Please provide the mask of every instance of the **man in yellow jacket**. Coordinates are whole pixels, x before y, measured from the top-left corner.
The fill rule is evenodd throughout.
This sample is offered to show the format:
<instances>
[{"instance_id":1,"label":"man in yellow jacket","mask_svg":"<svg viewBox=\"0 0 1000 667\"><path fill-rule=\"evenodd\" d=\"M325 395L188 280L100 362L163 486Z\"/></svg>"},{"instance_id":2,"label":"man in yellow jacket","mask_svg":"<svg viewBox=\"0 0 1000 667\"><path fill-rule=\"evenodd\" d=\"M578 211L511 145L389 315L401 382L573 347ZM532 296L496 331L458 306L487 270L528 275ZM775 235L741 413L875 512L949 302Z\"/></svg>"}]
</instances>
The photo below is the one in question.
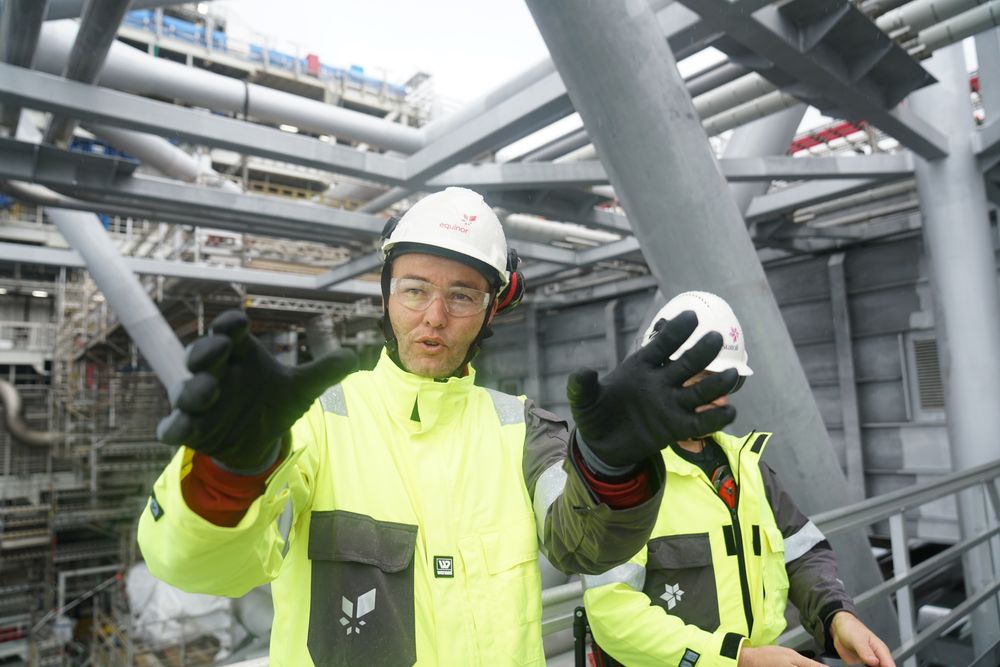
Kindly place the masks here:
<instances>
[{"instance_id":1,"label":"man in yellow jacket","mask_svg":"<svg viewBox=\"0 0 1000 667\"><path fill-rule=\"evenodd\" d=\"M578 429L525 399L478 387L471 363L496 313L518 301L520 278L497 217L477 193L456 187L425 197L384 231L382 283L386 345L374 371L352 373L354 358L345 351L294 369L279 364L250 333L247 317L233 310L214 320L210 334L190 346L187 364L193 375L173 397L174 411L159 425L162 441L183 445L156 483L139 525L139 541L150 572L187 591L236 596L271 580L276 613L270 642L273 666L448 666L542 665L539 550L565 572L600 572L624 562L644 544L657 514L664 481L661 443L720 428L735 417L729 406L698 414L694 409L725 393L736 372L688 387L682 385L716 356L723 340L713 333L671 364L662 361L696 329L692 312L673 319L656 343L629 357L603 379L587 369L572 375L567 390Z\"/></svg>"},{"instance_id":2,"label":"man in yellow jacket","mask_svg":"<svg viewBox=\"0 0 1000 667\"><path fill-rule=\"evenodd\" d=\"M613 660L630 667L666 665L694 667L822 667L819 663L774 644L786 626L785 609L789 598L798 609L803 623L819 646L850 664L895 667L887 646L856 617L854 604L838 577L836 558L821 531L799 511L761 456L772 434L757 431L738 438L719 431L706 436L678 440L661 453L668 476L661 509L648 543L629 562L599 576L584 576L586 615L597 643ZM729 305L721 297L705 292L686 292L672 299L659 311L643 340L651 345L668 321L682 311L694 310L700 323L688 344L712 329L725 335L724 347L704 371L687 381L693 386L711 375L733 369L740 375L733 392L751 375L742 328ZM712 401L713 407L727 404L726 395ZM673 355L684 352L684 344Z\"/></svg>"}]
</instances>

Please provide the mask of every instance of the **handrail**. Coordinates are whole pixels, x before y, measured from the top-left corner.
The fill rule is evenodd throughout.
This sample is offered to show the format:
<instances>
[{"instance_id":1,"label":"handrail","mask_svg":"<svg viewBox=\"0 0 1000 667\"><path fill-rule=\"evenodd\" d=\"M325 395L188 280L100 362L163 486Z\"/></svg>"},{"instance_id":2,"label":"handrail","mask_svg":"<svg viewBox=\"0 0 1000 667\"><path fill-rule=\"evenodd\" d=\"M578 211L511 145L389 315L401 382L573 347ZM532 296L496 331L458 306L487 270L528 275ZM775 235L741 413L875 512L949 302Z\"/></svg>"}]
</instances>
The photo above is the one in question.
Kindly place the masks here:
<instances>
[{"instance_id":1,"label":"handrail","mask_svg":"<svg viewBox=\"0 0 1000 667\"><path fill-rule=\"evenodd\" d=\"M811 518L813 522L828 536L859 526L865 526L878 521L886 519L892 515L910 509L981 483L987 482L1000 476L1000 461L981 465L970 469L949 475L942 479L880 495L854 504L821 513Z\"/></svg>"},{"instance_id":2,"label":"handrail","mask_svg":"<svg viewBox=\"0 0 1000 667\"><path fill-rule=\"evenodd\" d=\"M885 494L843 507L813 515L812 520L827 536L890 519L893 551L906 550L905 512L943 497L953 495L981 485L995 513L1000 513L1000 496L997 485L1000 480L1000 460L948 475L940 479ZM911 586L961 558L964 554L1000 536L1000 514L990 526L971 537L966 538L910 568L906 559L897 559L895 576L858 595L854 601L860 610L875 602L895 594L902 610L908 606L902 603L912 599ZM899 618L904 642L892 654L900 664L915 665L915 655L955 622L1000 592L1000 578L989 584L918 634L913 633L913 618ZM542 633L547 635L570 626L573 618L560 605L582 597L582 583L577 581L543 590L542 597L544 612ZM801 625L783 634L778 641L782 645L799 646L810 638ZM999 643L974 662L970 667L985 667L994 656L1000 656Z\"/></svg>"}]
</instances>

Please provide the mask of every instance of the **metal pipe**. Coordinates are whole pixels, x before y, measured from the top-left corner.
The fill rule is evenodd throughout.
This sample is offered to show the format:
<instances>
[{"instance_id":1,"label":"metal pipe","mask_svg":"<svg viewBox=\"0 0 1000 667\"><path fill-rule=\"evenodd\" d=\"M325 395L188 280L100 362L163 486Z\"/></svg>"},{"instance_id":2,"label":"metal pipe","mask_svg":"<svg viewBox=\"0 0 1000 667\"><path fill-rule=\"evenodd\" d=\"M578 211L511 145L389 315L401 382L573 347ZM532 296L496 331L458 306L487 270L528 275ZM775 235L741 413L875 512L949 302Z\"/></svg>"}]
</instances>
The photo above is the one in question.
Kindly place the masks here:
<instances>
[{"instance_id":1,"label":"metal pipe","mask_svg":"<svg viewBox=\"0 0 1000 667\"><path fill-rule=\"evenodd\" d=\"M620 240L623 236L616 234L597 230L574 224L554 221L535 216L515 213L500 217L509 238L546 243L553 241L559 241L578 245L595 246Z\"/></svg>"},{"instance_id":2,"label":"metal pipe","mask_svg":"<svg viewBox=\"0 0 1000 667\"><path fill-rule=\"evenodd\" d=\"M84 128L115 147L139 159L142 163L152 167L164 175L179 180L192 183L203 180L230 192L243 192L242 188L227 179L206 164L202 164L194 157L161 137L125 129L95 124L84 124Z\"/></svg>"},{"instance_id":3,"label":"metal pipe","mask_svg":"<svg viewBox=\"0 0 1000 667\"><path fill-rule=\"evenodd\" d=\"M918 41L926 52L932 52L988 29L1000 25L1000 0L991 0L988 4L984 4L971 10L961 14L948 21L935 25L920 32L918 36Z\"/></svg>"},{"instance_id":4,"label":"metal pipe","mask_svg":"<svg viewBox=\"0 0 1000 667\"><path fill-rule=\"evenodd\" d=\"M746 67L729 61L723 61L716 66L696 74L686 79L687 88L692 97L697 97L701 95L740 78L749 71Z\"/></svg>"},{"instance_id":5,"label":"metal pipe","mask_svg":"<svg viewBox=\"0 0 1000 667\"><path fill-rule=\"evenodd\" d=\"M910 2L912 0L865 0L859 6L862 12L870 17L875 18Z\"/></svg>"},{"instance_id":6,"label":"metal pipe","mask_svg":"<svg viewBox=\"0 0 1000 667\"><path fill-rule=\"evenodd\" d=\"M365 114L338 107L159 58L155 58L121 42L114 42L111 47L98 81L103 86L139 94L173 98L192 105L249 116L265 122L290 124L306 131L365 142L375 146L411 153L424 146L422 130L390 122ZM62 73L77 31L76 25L71 21L48 21L42 28L36 60L36 69L55 74Z\"/></svg>"},{"instance_id":7,"label":"metal pipe","mask_svg":"<svg viewBox=\"0 0 1000 667\"><path fill-rule=\"evenodd\" d=\"M914 190L915 182L912 178L900 182L874 188L855 194L802 208L796 210L796 216L808 216L812 218L850 207L869 203L892 196L904 194Z\"/></svg>"},{"instance_id":8,"label":"metal pipe","mask_svg":"<svg viewBox=\"0 0 1000 667\"><path fill-rule=\"evenodd\" d=\"M188 376L182 346L174 333L133 272L127 268L98 218L92 214L50 207L46 213L72 247L82 256L93 279L122 324L165 387L172 393L178 390L182 381Z\"/></svg>"},{"instance_id":9,"label":"metal pipe","mask_svg":"<svg viewBox=\"0 0 1000 667\"><path fill-rule=\"evenodd\" d=\"M33 62L40 32L49 0L8 0L0 5L0 61L22 67L30 68ZM0 105L0 124L16 130L20 110L18 106Z\"/></svg>"},{"instance_id":10,"label":"metal pipe","mask_svg":"<svg viewBox=\"0 0 1000 667\"><path fill-rule=\"evenodd\" d=\"M49 0L49 5L48 12L45 18L49 21L61 19L67 19L80 17L82 13L87 0ZM179 0L133 0L129 9L148 9L168 6L180 4Z\"/></svg>"},{"instance_id":11,"label":"metal pipe","mask_svg":"<svg viewBox=\"0 0 1000 667\"><path fill-rule=\"evenodd\" d=\"M118 28L128 8L130 0L89 0L84 6L80 25L62 74L67 79L87 83L95 82L102 68L109 50L117 35ZM69 139L76 124L74 119L61 116L53 116L43 138L44 143L64 143Z\"/></svg>"},{"instance_id":12,"label":"metal pipe","mask_svg":"<svg viewBox=\"0 0 1000 667\"><path fill-rule=\"evenodd\" d=\"M59 432L37 431L30 428L24 421L21 415L21 397L15 386L0 379L0 400L3 404L4 410L3 414L6 427L14 439L23 444L35 447L49 447L63 443L65 439L65 434Z\"/></svg>"},{"instance_id":13,"label":"metal pipe","mask_svg":"<svg viewBox=\"0 0 1000 667\"><path fill-rule=\"evenodd\" d=\"M790 95L777 90L761 97L719 114L708 119L703 122L703 127L708 136L714 136L785 109L800 104L799 100Z\"/></svg>"},{"instance_id":14,"label":"metal pipe","mask_svg":"<svg viewBox=\"0 0 1000 667\"><path fill-rule=\"evenodd\" d=\"M777 90L777 87L758 73L752 72L722 87L716 89L694 98L694 106L700 118L710 118L731 109L737 108L745 103L762 97L767 94Z\"/></svg>"},{"instance_id":15,"label":"metal pipe","mask_svg":"<svg viewBox=\"0 0 1000 667\"><path fill-rule=\"evenodd\" d=\"M518 161L528 162L543 161L548 161L559 157L588 144L590 140L584 128L578 128L519 157Z\"/></svg>"},{"instance_id":16,"label":"metal pipe","mask_svg":"<svg viewBox=\"0 0 1000 667\"><path fill-rule=\"evenodd\" d=\"M890 34L904 30L910 33L916 33L929 26L946 20L978 5L983 4L989 0L914 0L877 18L875 22L879 28Z\"/></svg>"}]
</instances>

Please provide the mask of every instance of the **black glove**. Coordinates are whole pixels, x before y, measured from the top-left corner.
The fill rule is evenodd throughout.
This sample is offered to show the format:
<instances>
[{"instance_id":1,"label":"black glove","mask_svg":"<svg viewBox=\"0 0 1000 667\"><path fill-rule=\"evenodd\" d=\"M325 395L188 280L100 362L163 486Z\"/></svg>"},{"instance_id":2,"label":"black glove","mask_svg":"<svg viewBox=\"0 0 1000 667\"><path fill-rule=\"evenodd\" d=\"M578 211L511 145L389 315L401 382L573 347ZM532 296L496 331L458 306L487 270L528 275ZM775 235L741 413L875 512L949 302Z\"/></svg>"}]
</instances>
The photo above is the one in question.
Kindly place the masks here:
<instances>
[{"instance_id":1,"label":"black glove","mask_svg":"<svg viewBox=\"0 0 1000 667\"><path fill-rule=\"evenodd\" d=\"M227 467L238 471L259 472L274 460L279 442L293 424L327 388L338 383L357 367L357 358L351 350L338 350L318 360L296 367L288 367L278 361L249 330L250 320L241 310L227 310L211 322L209 334L198 339L188 349L187 366L193 375L185 381L173 402L173 411L158 424L157 439L169 445L184 445L213 457Z\"/></svg>"},{"instance_id":2,"label":"black glove","mask_svg":"<svg viewBox=\"0 0 1000 667\"><path fill-rule=\"evenodd\" d=\"M627 468L646 460L671 443L713 433L734 420L736 413L732 406L719 407L696 413L695 408L709 403L733 388L738 376L735 368L712 375L689 387L682 386L685 381L703 370L721 350L723 339L719 333L711 331L676 361L670 361L669 356L682 345L697 327L697 317L692 311L685 311L667 323L647 345L632 354L600 381L595 370L585 368L574 372L568 379L567 394L577 429L587 448L605 464L618 468Z\"/></svg>"}]
</instances>

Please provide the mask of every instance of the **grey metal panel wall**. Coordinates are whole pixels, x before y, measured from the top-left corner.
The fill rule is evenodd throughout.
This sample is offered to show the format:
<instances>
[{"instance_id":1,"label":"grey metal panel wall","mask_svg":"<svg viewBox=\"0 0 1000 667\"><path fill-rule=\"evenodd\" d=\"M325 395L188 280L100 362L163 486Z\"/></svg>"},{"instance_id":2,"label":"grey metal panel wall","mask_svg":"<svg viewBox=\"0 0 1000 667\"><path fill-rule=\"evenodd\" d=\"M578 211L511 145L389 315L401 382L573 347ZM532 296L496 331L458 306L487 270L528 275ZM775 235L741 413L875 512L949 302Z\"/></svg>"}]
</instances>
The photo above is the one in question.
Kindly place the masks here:
<instances>
[{"instance_id":1,"label":"grey metal panel wall","mask_svg":"<svg viewBox=\"0 0 1000 667\"><path fill-rule=\"evenodd\" d=\"M929 296L922 238L911 236L846 250L845 270L867 495L877 495L934 478L952 469L942 413L921 411L914 395L915 379L906 359L911 337L933 337L933 305ZM565 396L565 378L575 368L586 365L606 373L609 354L605 301L566 306L522 306L521 311L495 322L495 336L484 344L485 350L476 365L485 384L520 393L533 369L541 379L541 393L531 396L547 408L570 418ZM766 267L768 277L841 464L845 468L845 441L827 255L779 262ZM621 356L631 352L653 291L644 291L618 297L617 337ZM946 503L926 507L914 520L917 537L950 541L957 535L954 506ZM530 342L525 324L527 308L536 307L539 369L528 368ZM753 327L753 314L739 313L746 328ZM758 428L780 431L780 424L760 424Z\"/></svg>"}]
</instances>

